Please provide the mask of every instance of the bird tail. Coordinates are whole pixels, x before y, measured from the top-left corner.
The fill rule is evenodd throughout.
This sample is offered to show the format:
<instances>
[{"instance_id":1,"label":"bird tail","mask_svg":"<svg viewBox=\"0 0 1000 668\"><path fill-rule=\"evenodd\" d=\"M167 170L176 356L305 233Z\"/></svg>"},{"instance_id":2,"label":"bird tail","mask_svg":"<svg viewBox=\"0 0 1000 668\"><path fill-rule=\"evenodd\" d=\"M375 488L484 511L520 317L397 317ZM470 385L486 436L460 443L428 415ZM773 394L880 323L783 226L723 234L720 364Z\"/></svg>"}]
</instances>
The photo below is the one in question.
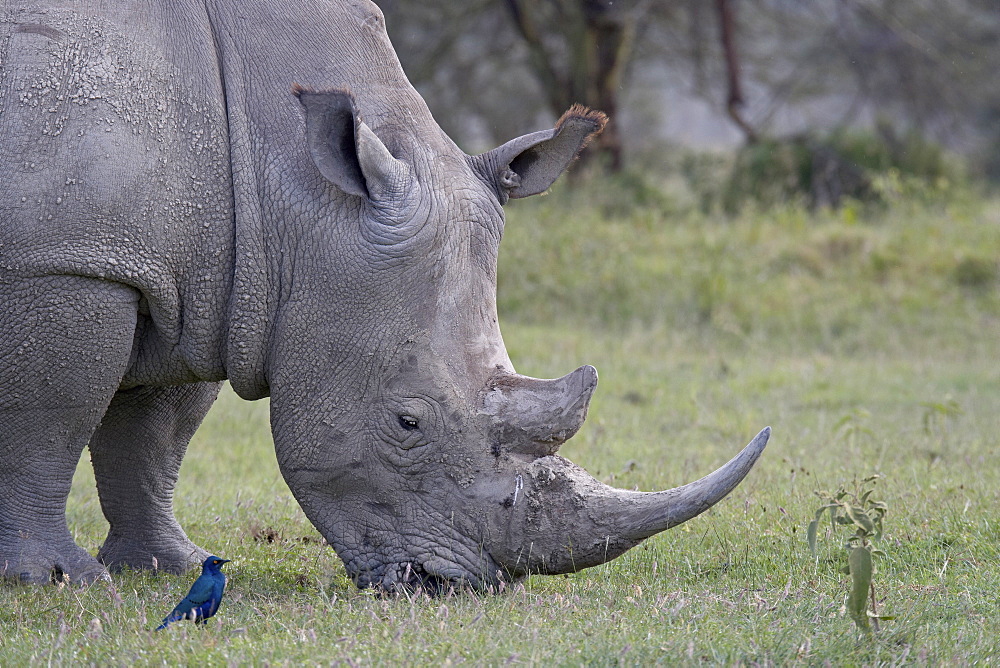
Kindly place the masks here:
<instances>
[{"instance_id":1,"label":"bird tail","mask_svg":"<svg viewBox=\"0 0 1000 668\"><path fill-rule=\"evenodd\" d=\"M154 630L158 631L166 628L172 623L184 619L186 615L178 615L172 613L166 617L160 625Z\"/></svg>"},{"instance_id":2,"label":"bird tail","mask_svg":"<svg viewBox=\"0 0 1000 668\"><path fill-rule=\"evenodd\" d=\"M164 619L160 626L155 629L156 631L161 630L167 627L171 624L178 621L186 619L191 619L204 622L197 609L181 612L175 610Z\"/></svg>"}]
</instances>

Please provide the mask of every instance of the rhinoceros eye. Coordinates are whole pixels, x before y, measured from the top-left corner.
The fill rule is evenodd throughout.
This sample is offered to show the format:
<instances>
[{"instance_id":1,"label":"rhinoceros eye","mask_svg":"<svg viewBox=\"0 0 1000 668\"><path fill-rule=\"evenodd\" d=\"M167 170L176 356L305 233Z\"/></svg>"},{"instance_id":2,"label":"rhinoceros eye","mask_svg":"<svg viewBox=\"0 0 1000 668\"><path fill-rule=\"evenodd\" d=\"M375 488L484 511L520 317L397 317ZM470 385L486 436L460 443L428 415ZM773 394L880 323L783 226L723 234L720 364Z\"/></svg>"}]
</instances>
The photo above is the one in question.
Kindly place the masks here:
<instances>
[{"instance_id":1,"label":"rhinoceros eye","mask_svg":"<svg viewBox=\"0 0 1000 668\"><path fill-rule=\"evenodd\" d=\"M409 415L399 415L399 422L402 427L408 431L412 431L419 428L419 423L418 419Z\"/></svg>"}]
</instances>

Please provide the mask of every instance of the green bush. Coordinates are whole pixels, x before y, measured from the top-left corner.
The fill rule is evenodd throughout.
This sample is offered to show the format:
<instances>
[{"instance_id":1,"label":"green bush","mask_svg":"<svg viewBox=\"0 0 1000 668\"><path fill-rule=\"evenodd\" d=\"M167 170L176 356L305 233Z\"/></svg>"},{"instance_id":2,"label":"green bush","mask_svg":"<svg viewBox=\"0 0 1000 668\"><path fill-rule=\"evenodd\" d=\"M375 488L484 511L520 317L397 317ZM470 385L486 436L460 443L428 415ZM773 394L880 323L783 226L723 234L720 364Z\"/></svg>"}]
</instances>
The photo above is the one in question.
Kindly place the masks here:
<instances>
[{"instance_id":1,"label":"green bush","mask_svg":"<svg viewBox=\"0 0 1000 668\"><path fill-rule=\"evenodd\" d=\"M997 282L1000 277L1000 267L996 258L977 256L965 256L958 260L953 272L953 276L956 282L963 287L979 289L983 289Z\"/></svg>"},{"instance_id":2,"label":"green bush","mask_svg":"<svg viewBox=\"0 0 1000 668\"><path fill-rule=\"evenodd\" d=\"M900 134L887 123L879 123L874 130L844 129L824 135L804 134L785 139L765 139L746 146L737 152L730 172L720 192L720 204L727 213L734 214L749 203L770 207L790 203L807 203L810 207L827 206L837 208L852 200L867 203L882 203L897 196L917 195L923 198L949 189L963 180L960 170L950 162L942 147L913 130Z\"/></svg>"}]
</instances>

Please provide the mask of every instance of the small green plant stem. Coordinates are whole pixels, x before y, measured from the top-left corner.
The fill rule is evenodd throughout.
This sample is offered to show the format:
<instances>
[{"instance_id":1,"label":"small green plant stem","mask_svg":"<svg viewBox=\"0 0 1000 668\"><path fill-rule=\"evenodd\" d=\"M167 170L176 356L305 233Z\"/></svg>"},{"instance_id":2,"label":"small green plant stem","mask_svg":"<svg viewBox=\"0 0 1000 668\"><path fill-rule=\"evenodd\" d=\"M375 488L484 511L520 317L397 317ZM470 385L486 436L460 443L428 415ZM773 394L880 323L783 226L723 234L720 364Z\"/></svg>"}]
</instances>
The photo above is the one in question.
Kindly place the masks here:
<instances>
[{"instance_id":1,"label":"small green plant stem","mask_svg":"<svg viewBox=\"0 0 1000 668\"><path fill-rule=\"evenodd\" d=\"M874 633L878 633L880 630L876 600L876 597L874 581L872 581L870 585L870 597L872 617L871 621Z\"/></svg>"},{"instance_id":2,"label":"small green plant stem","mask_svg":"<svg viewBox=\"0 0 1000 668\"><path fill-rule=\"evenodd\" d=\"M878 633L880 630L877 608L875 586L874 580L873 578L869 586L870 592L870 604L871 614L870 619L872 626L873 633ZM867 547L870 543L866 540L862 540L863 547Z\"/></svg>"}]
</instances>

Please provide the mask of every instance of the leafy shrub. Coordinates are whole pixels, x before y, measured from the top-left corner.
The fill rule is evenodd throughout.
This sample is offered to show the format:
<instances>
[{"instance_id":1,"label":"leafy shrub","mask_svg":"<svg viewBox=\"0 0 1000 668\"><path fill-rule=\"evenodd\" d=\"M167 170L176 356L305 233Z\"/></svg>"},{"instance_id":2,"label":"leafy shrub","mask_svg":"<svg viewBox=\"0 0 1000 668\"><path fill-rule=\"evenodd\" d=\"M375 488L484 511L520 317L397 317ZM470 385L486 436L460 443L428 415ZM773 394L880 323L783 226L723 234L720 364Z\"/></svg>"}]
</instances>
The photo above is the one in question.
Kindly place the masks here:
<instances>
[{"instance_id":1,"label":"leafy shrub","mask_svg":"<svg viewBox=\"0 0 1000 668\"><path fill-rule=\"evenodd\" d=\"M874 630L879 631L878 621L895 619L890 615L880 615L875 608L876 600L874 580L875 569L873 558L886 556L884 552L873 545L881 541L883 534L882 522L888 508L885 503L872 498L875 483L880 476L873 475L866 478L851 492L842 487L835 493L816 491L823 503L807 527L807 540L814 558L817 553L817 537L820 520L825 513L830 513L832 531L844 527L853 531L844 544L847 555L847 565L843 571L852 577L847 600L847 610L858 628L866 632L870 631L874 622Z\"/></svg>"},{"instance_id":2,"label":"leafy shrub","mask_svg":"<svg viewBox=\"0 0 1000 668\"><path fill-rule=\"evenodd\" d=\"M783 139L766 139L746 146L738 151L731 171L721 190L721 205L726 212L735 213L749 202L769 207L789 202L805 202L811 207L824 206L839 207L847 201L882 202L894 195L917 194L923 196L946 189L959 180L957 171L949 162L943 149L914 130L899 134L887 123L879 123L875 130L839 130L824 136L805 134Z\"/></svg>"},{"instance_id":3,"label":"leafy shrub","mask_svg":"<svg viewBox=\"0 0 1000 668\"><path fill-rule=\"evenodd\" d=\"M954 280L962 287L977 289L982 289L996 283L1000 277L1000 267L995 259L979 256L966 256L959 259L953 271Z\"/></svg>"},{"instance_id":4,"label":"leafy shrub","mask_svg":"<svg viewBox=\"0 0 1000 668\"><path fill-rule=\"evenodd\" d=\"M832 134L828 141L844 158L871 172L886 172L893 169L903 176L917 177L931 183L941 180L954 178L954 171L948 163L944 151L940 145L930 141L920 133L912 129L900 135L888 122L880 122L874 131L844 130Z\"/></svg>"}]
</instances>

